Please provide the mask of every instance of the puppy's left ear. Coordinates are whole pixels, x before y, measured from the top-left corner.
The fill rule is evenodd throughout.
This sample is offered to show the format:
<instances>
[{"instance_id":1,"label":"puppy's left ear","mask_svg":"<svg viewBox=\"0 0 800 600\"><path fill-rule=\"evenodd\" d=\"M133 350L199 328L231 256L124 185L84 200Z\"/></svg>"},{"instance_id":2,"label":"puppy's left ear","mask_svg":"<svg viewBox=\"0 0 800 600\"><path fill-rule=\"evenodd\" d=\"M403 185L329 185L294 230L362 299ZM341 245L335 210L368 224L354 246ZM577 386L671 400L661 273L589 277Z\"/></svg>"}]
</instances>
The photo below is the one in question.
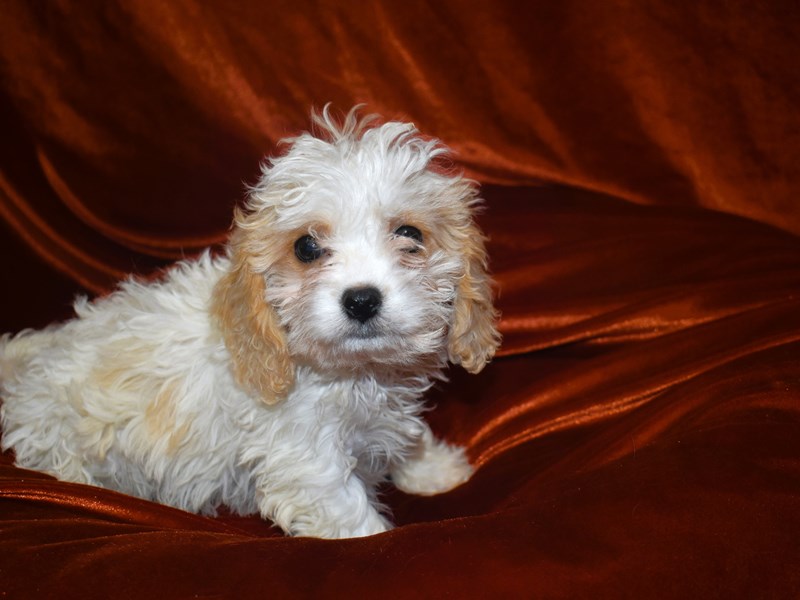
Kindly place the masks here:
<instances>
[{"instance_id":1,"label":"puppy's left ear","mask_svg":"<svg viewBox=\"0 0 800 600\"><path fill-rule=\"evenodd\" d=\"M488 260L485 248L484 236L475 224L471 222L461 230L461 252L465 261L465 271L458 284L454 304L454 314L449 333L448 348L450 361L461 366L471 373L479 373L491 359L500 343L500 335L496 327L498 316L492 301L492 285L487 266Z\"/></svg>"},{"instance_id":2,"label":"puppy's left ear","mask_svg":"<svg viewBox=\"0 0 800 600\"><path fill-rule=\"evenodd\" d=\"M275 404L284 399L294 382L294 366L289 354L285 336L274 309L267 303L264 277L253 270L247 259L248 255L241 240L242 230L234 233L231 243L232 250L230 271L217 283L212 309L222 333L233 363L233 372L237 382L242 388L269 404Z\"/></svg>"}]
</instances>

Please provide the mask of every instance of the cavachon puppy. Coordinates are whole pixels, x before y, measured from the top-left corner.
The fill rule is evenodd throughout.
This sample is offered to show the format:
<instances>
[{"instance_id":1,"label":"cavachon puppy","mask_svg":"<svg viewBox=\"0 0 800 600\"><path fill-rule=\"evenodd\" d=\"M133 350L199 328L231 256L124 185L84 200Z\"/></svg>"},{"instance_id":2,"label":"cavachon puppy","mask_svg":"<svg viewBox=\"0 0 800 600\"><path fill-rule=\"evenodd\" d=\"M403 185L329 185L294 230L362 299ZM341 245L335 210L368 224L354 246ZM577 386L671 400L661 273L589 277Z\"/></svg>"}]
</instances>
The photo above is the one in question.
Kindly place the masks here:
<instances>
[{"instance_id":1,"label":"cavachon puppy","mask_svg":"<svg viewBox=\"0 0 800 600\"><path fill-rule=\"evenodd\" d=\"M237 211L226 253L179 262L154 283L127 279L114 293L93 302L78 299L73 321L0 339L0 385L3 450L14 449L17 464L67 480L105 487L195 512L211 514L222 504L238 514L259 513L292 535L337 538L376 534L392 527L377 499L376 487L388 477L400 490L435 495L467 481L472 471L463 450L436 439L422 418L423 396L450 361L476 374L492 358L499 343L483 236L472 219L478 200L475 183L445 167L447 150L439 141L422 137L412 124L361 118L354 109L339 123L326 109L312 116L319 134L294 137L283 155L268 162L242 209Z\"/></svg>"}]
</instances>

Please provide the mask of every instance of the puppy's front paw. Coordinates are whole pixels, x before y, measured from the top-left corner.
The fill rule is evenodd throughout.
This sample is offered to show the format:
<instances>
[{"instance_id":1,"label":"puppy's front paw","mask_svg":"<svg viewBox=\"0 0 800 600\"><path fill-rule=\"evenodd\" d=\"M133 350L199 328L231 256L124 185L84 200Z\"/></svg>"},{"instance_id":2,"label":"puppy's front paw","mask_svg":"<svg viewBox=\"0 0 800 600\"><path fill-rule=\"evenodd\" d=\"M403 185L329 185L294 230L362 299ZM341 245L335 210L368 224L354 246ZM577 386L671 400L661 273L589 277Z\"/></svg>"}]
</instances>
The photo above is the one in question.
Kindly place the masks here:
<instances>
[{"instance_id":1,"label":"puppy's front paw","mask_svg":"<svg viewBox=\"0 0 800 600\"><path fill-rule=\"evenodd\" d=\"M363 537L379 534L393 529L392 523L382 515L371 509L366 518L361 521L353 522L346 520L342 522L299 519L285 529L292 537L310 537L334 539L341 539Z\"/></svg>"},{"instance_id":2,"label":"puppy's front paw","mask_svg":"<svg viewBox=\"0 0 800 600\"><path fill-rule=\"evenodd\" d=\"M399 464L392 472L392 478L396 487L404 492L422 495L434 495L448 491L460 485L469 479L473 472L462 447L453 446L435 438L431 434L424 437L418 453L403 463Z\"/></svg>"}]
</instances>

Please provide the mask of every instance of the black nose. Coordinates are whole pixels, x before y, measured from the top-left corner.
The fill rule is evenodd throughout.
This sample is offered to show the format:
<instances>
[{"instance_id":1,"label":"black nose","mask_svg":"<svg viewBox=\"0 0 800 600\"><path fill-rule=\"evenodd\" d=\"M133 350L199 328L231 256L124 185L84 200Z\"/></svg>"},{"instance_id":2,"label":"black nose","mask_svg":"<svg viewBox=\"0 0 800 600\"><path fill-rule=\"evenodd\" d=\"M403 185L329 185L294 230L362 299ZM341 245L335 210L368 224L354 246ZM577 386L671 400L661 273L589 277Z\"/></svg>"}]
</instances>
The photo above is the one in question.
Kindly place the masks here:
<instances>
[{"instance_id":1,"label":"black nose","mask_svg":"<svg viewBox=\"0 0 800 600\"><path fill-rule=\"evenodd\" d=\"M382 303L382 297L380 291L373 287L363 287L359 288L352 288L345 291L342 296L342 305L347 315L352 318L364 323L375 315L378 311Z\"/></svg>"}]
</instances>

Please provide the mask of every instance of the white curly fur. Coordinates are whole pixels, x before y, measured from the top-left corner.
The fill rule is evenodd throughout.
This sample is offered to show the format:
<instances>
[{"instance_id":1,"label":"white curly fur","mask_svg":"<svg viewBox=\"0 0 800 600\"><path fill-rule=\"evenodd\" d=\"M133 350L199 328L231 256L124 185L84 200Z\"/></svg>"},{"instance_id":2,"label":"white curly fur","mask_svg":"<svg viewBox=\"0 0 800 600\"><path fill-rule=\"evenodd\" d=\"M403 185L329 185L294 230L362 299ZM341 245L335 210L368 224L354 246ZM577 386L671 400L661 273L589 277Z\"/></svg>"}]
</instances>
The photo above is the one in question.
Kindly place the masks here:
<instances>
[{"instance_id":1,"label":"white curly fur","mask_svg":"<svg viewBox=\"0 0 800 600\"><path fill-rule=\"evenodd\" d=\"M391 527L376 497L376 487L389 476L404 491L426 494L442 493L466 480L472 472L462 449L437 440L422 419L423 395L450 359L477 373L492 356L499 342L482 237L471 219L477 199L474 184L438 166L446 150L437 140L423 139L412 125L393 121L380 125L351 111L340 125L325 111L313 117L320 135L303 134L292 140L286 154L265 165L244 209L237 212L227 255L179 262L157 282L125 281L107 298L76 302L76 318L61 325L0 338L0 383L3 450L14 449L18 464L70 481L102 486L196 512L211 514L222 504L239 514L259 513L293 536L346 537L375 534ZM344 291L368 287L378 290L381 302L374 315L355 319L343 306ZM320 256L306 263L296 256L294 242L307 234L316 241ZM422 240L396 232L405 224L419 229Z\"/></svg>"}]
</instances>

